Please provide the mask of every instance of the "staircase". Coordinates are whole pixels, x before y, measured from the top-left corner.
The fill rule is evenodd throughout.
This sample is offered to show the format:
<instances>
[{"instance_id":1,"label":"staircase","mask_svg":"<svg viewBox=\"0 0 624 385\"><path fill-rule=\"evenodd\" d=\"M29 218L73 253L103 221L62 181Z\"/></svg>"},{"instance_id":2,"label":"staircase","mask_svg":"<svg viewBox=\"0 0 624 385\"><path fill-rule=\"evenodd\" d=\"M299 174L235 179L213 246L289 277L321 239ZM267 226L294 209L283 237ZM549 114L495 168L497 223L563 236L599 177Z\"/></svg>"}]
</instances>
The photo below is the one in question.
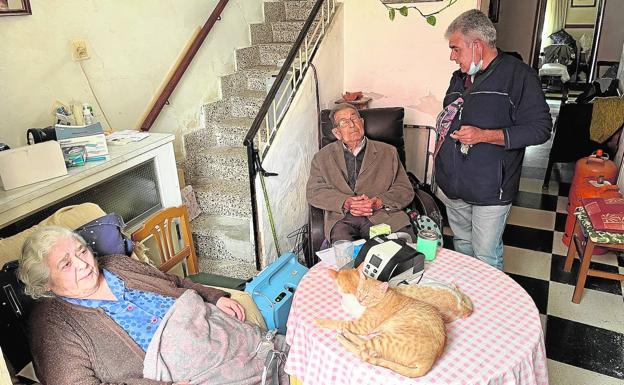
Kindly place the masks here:
<instances>
[{"instance_id":1,"label":"staircase","mask_svg":"<svg viewBox=\"0 0 624 385\"><path fill-rule=\"evenodd\" d=\"M251 46L236 50L236 72L221 78L222 99L202 106L206 128L185 135L186 160L184 167L203 213L191 223L201 271L241 278L248 278L256 274L252 227L247 155L242 142L266 96L267 79L279 71L278 62L286 57L311 10L315 0L264 1L265 23L250 25Z\"/></svg>"}]
</instances>

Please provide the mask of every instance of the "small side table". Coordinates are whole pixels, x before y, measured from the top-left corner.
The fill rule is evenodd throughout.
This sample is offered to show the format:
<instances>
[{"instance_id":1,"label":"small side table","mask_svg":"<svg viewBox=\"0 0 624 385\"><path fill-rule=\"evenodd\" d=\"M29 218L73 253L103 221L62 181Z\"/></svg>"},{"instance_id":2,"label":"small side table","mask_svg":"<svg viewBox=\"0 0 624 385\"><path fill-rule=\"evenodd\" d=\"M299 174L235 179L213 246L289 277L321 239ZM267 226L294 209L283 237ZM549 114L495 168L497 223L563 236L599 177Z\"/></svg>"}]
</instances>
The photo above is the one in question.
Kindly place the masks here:
<instances>
[{"instance_id":1,"label":"small side table","mask_svg":"<svg viewBox=\"0 0 624 385\"><path fill-rule=\"evenodd\" d=\"M373 98L367 97L363 97L354 101L347 101L341 98L341 99L335 101L335 104L347 103L352 105L356 107L358 110L367 109L369 104L372 99Z\"/></svg>"},{"instance_id":2,"label":"small side table","mask_svg":"<svg viewBox=\"0 0 624 385\"><path fill-rule=\"evenodd\" d=\"M599 231L594 229L584 207L578 207L575 212L576 220L563 271L570 272L574 258L577 253L581 263L573 295L572 302L578 304L580 302L587 276L592 276L615 280L624 281L624 274L612 273L589 268L593 253L594 247L597 245L605 248L624 251L624 234Z\"/></svg>"}]
</instances>

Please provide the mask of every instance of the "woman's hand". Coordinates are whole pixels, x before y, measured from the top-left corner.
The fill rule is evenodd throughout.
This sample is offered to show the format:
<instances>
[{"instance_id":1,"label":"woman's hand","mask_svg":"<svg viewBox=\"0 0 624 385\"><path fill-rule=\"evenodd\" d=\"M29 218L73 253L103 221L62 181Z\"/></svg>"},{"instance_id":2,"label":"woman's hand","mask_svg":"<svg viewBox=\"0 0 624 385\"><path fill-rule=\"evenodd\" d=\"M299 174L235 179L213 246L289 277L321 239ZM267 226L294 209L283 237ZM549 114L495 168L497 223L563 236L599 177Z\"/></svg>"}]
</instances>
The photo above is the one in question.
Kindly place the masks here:
<instances>
[{"instance_id":1,"label":"woman's hand","mask_svg":"<svg viewBox=\"0 0 624 385\"><path fill-rule=\"evenodd\" d=\"M245 321L245 313L243 307L236 301L226 297L222 297L217 300L216 304L217 308L218 308L227 314L231 316L235 317L241 321Z\"/></svg>"}]
</instances>

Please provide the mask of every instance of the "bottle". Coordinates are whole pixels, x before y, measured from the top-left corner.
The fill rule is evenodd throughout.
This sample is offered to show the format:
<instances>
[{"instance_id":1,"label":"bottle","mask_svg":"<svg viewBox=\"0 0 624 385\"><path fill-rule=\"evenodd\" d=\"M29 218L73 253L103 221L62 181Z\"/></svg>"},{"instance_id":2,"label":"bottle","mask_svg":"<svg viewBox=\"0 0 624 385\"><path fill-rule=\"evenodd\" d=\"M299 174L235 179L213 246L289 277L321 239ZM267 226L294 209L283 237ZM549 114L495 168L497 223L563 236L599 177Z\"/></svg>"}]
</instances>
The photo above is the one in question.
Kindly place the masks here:
<instances>
[{"instance_id":1,"label":"bottle","mask_svg":"<svg viewBox=\"0 0 624 385\"><path fill-rule=\"evenodd\" d=\"M84 122L85 125L89 125L94 123L94 119L92 107L87 103L83 103L82 105L83 111L82 111Z\"/></svg>"}]
</instances>

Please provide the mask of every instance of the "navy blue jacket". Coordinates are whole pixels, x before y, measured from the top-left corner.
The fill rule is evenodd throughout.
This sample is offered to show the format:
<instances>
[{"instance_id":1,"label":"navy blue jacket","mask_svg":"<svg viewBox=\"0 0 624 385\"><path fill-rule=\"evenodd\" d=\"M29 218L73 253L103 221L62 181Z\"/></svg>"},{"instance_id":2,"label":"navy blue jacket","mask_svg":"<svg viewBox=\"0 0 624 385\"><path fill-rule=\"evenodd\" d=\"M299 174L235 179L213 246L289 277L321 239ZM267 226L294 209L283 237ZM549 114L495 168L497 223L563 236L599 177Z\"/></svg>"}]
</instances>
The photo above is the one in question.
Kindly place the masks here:
<instances>
[{"instance_id":1,"label":"navy blue jacket","mask_svg":"<svg viewBox=\"0 0 624 385\"><path fill-rule=\"evenodd\" d=\"M491 74L469 92L465 99L461 114L457 114L435 161L435 178L437 184L450 199L461 199L474 205L505 205L511 203L518 190L525 147L543 143L549 139L552 126L551 116L536 71L516 58L498 51L502 58ZM470 149L468 155L464 156L459 149L460 143L448 136L462 125L470 125L485 129L503 129L505 145L501 146L487 143L478 143ZM445 107L457 99L465 90L464 83L465 75L458 71L454 72L443 103Z\"/></svg>"}]
</instances>

